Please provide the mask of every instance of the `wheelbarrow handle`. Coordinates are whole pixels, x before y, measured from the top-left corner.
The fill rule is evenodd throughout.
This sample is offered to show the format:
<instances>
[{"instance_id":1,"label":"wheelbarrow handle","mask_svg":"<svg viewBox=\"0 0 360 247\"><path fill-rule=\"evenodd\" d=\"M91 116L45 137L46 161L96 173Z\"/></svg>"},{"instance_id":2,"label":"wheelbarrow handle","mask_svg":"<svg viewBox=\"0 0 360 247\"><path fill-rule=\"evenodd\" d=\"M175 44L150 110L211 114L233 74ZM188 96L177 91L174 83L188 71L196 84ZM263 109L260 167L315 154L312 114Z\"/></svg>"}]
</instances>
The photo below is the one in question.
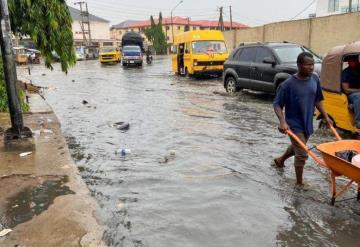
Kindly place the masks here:
<instances>
[{"instance_id":1,"label":"wheelbarrow handle","mask_svg":"<svg viewBox=\"0 0 360 247\"><path fill-rule=\"evenodd\" d=\"M333 125L330 125L329 127L335 136L338 141L342 140L342 139Z\"/></svg>"},{"instance_id":2,"label":"wheelbarrow handle","mask_svg":"<svg viewBox=\"0 0 360 247\"><path fill-rule=\"evenodd\" d=\"M315 161L320 165L326 168L328 168L328 167L323 160L310 150L308 148L304 142L296 135L290 130L287 130L286 133L289 137L296 141L305 152Z\"/></svg>"}]
</instances>

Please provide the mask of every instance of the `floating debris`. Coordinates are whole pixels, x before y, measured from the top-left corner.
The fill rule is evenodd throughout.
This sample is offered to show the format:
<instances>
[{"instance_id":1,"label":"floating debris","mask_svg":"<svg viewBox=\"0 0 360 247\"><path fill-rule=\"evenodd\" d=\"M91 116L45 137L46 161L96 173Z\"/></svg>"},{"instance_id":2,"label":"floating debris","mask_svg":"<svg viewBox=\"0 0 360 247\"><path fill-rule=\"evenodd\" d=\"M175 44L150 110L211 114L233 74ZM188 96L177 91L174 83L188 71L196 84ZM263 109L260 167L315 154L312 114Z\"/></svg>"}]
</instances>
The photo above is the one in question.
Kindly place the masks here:
<instances>
[{"instance_id":1,"label":"floating debris","mask_svg":"<svg viewBox=\"0 0 360 247\"><path fill-rule=\"evenodd\" d=\"M4 237L5 236L9 233L13 231L10 229L5 229L0 232L0 237Z\"/></svg>"},{"instance_id":2,"label":"floating debris","mask_svg":"<svg viewBox=\"0 0 360 247\"><path fill-rule=\"evenodd\" d=\"M24 157L29 155L33 153L31 152L23 152L25 153L20 153L19 155L20 157Z\"/></svg>"}]
</instances>

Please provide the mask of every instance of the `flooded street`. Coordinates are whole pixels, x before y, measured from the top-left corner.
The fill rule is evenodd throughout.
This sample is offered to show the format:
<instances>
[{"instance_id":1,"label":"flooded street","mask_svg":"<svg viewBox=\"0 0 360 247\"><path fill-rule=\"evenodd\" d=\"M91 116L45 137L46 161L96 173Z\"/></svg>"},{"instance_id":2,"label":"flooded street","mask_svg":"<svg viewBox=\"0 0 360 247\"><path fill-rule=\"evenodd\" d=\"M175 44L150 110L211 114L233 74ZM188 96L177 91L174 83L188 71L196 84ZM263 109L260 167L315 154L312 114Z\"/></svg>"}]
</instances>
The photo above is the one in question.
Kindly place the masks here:
<instances>
[{"instance_id":1,"label":"flooded street","mask_svg":"<svg viewBox=\"0 0 360 247\"><path fill-rule=\"evenodd\" d=\"M175 76L170 70L172 61L167 57L156 57L152 65L145 65L141 68L124 68L119 64L102 67L98 61L81 61L66 75L60 71L59 64L55 64L55 71L48 70L42 65L33 67L29 77L25 68L19 68L19 78L31 79L33 83L45 87L45 97L59 118L72 155L85 182L101 208L99 215L108 228L104 237L111 246L192 246L196 247L243 246L360 246L360 203L355 200L336 203L333 208L330 204L328 172L309 160L305 168L304 177L311 189L307 191L294 190L295 176L291 158L282 171L271 166L272 159L287 147L289 140L277 131L277 120L272 108L273 95L245 92L231 98L225 94L221 79L210 79L198 80ZM317 130L310 142L309 146L331 140L332 136ZM131 154L122 157L114 152L120 148L131 149ZM131 124L128 130L119 130L116 126L117 121ZM355 186L344 198L356 197Z\"/></svg>"}]
</instances>

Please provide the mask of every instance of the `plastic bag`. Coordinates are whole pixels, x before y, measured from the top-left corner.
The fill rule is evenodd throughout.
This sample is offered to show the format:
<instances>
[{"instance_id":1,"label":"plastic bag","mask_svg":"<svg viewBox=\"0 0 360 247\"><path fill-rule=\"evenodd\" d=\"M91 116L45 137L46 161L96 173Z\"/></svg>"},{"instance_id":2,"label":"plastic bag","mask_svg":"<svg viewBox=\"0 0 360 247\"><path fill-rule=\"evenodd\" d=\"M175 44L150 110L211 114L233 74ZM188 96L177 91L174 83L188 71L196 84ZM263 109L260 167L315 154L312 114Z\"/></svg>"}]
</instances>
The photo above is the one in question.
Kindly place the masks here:
<instances>
[{"instance_id":1,"label":"plastic bag","mask_svg":"<svg viewBox=\"0 0 360 247\"><path fill-rule=\"evenodd\" d=\"M358 152L354 150L345 150L343 151L335 152L335 156L339 157L340 158L349 162L351 162L353 157L358 154Z\"/></svg>"}]
</instances>

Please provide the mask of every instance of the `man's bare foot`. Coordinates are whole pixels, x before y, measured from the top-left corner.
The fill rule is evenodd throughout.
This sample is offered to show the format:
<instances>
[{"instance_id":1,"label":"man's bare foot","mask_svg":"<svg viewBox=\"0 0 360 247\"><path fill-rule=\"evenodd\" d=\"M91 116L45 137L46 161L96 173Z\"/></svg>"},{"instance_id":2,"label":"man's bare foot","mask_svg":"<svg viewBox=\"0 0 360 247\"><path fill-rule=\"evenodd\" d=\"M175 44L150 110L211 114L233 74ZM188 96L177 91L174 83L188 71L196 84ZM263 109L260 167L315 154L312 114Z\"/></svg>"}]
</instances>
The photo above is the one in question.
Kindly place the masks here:
<instances>
[{"instance_id":1,"label":"man's bare foot","mask_svg":"<svg viewBox=\"0 0 360 247\"><path fill-rule=\"evenodd\" d=\"M284 161L281 160L281 158L275 158L273 161L276 167L281 168L282 168L286 165L284 165Z\"/></svg>"},{"instance_id":2,"label":"man's bare foot","mask_svg":"<svg viewBox=\"0 0 360 247\"><path fill-rule=\"evenodd\" d=\"M311 190L311 186L307 183L303 182L304 183L296 183L295 185L295 189L305 191Z\"/></svg>"}]
</instances>

